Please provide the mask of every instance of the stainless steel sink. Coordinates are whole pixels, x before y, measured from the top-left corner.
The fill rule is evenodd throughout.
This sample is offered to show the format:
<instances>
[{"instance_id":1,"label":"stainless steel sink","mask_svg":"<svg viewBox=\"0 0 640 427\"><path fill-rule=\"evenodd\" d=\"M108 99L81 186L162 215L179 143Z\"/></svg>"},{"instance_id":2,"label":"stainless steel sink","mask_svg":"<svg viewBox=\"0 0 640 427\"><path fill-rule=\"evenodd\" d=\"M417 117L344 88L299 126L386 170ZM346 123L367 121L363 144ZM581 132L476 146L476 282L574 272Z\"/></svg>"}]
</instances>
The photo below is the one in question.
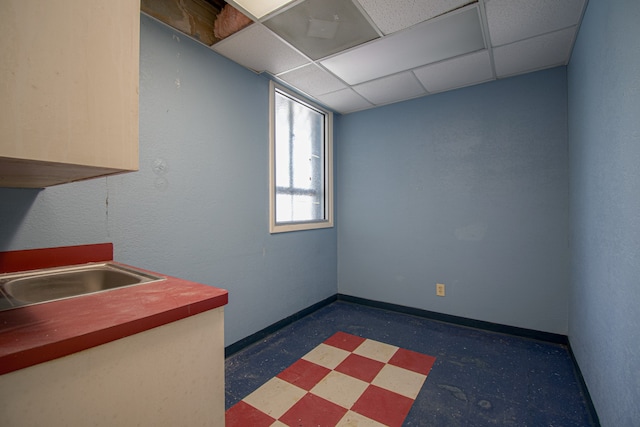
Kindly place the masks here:
<instances>
[{"instance_id":1,"label":"stainless steel sink","mask_svg":"<svg viewBox=\"0 0 640 427\"><path fill-rule=\"evenodd\" d=\"M68 298L161 280L165 278L130 268L111 263L94 264L38 270L25 273L9 274L0 275L0 291L10 303L0 306L0 310L9 308L46 302Z\"/></svg>"}]
</instances>

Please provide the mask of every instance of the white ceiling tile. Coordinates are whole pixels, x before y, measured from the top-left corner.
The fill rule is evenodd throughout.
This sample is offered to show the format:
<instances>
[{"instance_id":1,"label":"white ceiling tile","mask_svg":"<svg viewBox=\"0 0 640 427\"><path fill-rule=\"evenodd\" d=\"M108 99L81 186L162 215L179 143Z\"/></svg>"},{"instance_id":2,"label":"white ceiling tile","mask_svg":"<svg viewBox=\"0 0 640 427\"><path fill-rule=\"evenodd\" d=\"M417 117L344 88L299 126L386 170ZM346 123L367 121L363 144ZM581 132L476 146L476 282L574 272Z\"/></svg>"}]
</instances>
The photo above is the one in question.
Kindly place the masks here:
<instances>
[{"instance_id":1,"label":"white ceiling tile","mask_svg":"<svg viewBox=\"0 0 640 427\"><path fill-rule=\"evenodd\" d=\"M353 2L342 0L305 0L263 22L266 26L307 56L315 60L329 56L379 37L378 33Z\"/></svg>"},{"instance_id":2,"label":"white ceiling tile","mask_svg":"<svg viewBox=\"0 0 640 427\"><path fill-rule=\"evenodd\" d=\"M567 29L547 34L496 48L493 49L495 67L498 77L502 77L536 70L564 64L568 61L574 34L576 30L575 28L569 28Z\"/></svg>"},{"instance_id":3,"label":"white ceiling tile","mask_svg":"<svg viewBox=\"0 0 640 427\"><path fill-rule=\"evenodd\" d=\"M310 64L295 70L278 75L278 78L306 93L312 96L322 95L326 93L333 92L346 87L344 83L331 74L314 64Z\"/></svg>"},{"instance_id":4,"label":"white ceiling tile","mask_svg":"<svg viewBox=\"0 0 640 427\"><path fill-rule=\"evenodd\" d=\"M243 66L258 72L267 71L273 74L277 74L300 66L309 62L306 58L281 40L271 32L259 24L253 24L248 27L217 43L212 46L213 50Z\"/></svg>"},{"instance_id":5,"label":"white ceiling tile","mask_svg":"<svg viewBox=\"0 0 640 427\"><path fill-rule=\"evenodd\" d=\"M337 111L344 114L373 107L374 106L352 90L350 89L344 89L317 97L320 102Z\"/></svg>"},{"instance_id":6,"label":"white ceiling tile","mask_svg":"<svg viewBox=\"0 0 640 427\"><path fill-rule=\"evenodd\" d=\"M578 26L588 0L356 0L352 3L368 16L368 21L377 25L380 33L388 35L339 52L316 63L281 37L269 31L264 22L254 24L213 46L213 50L248 68L258 72L266 71L339 112L348 113L419 96L449 90L567 63ZM304 23L305 34L324 40L340 25L318 26L333 23L324 1L316 0L318 6ZM304 4L308 0L256 0L258 9L251 11L253 17L263 14L269 20L292 8ZM480 16L481 7L486 11L487 27L483 33ZM243 10L248 10L247 0L229 0L229 4L238 4ZM347 2L351 5L351 0L335 0ZM281 1L284 6L276 6ZM272 7L279 8L269 12Z\"/></svg>"},{"instance_id":7,"label":"white ceiling tile","mask_svg":"<svg viewBox=\"0 0 640 427\"><path fill-rule=\"evenodd\" d=\"M424 89L411 72L404 72L404 73L393 75L372 81L359 85L353 87L353 89L372 103L378 105L387 104L420 96L426 94Z\"/></svg>"},{"instance_id":8,"label":"white ceiling tile","mask_svg":"<svg viewBox=\"0 0 640 427\"><path fill-rule=\"evenodd\" d=\"M374 41L335 56L320 62L323 66L349 84L357 84L424 65L485 48L477 5L450 13L443 17L422 23L411 28Z\"/></svg>"},{"instance_id":9,"label":"white ceiling tile","mask_svg":"<svg viewBox=\"0 0 640 427\"><path fill-rule=\"evenodd\" d=\"M235 3L258 19L293 1L294 0L232 0L232 3Z\"/></svg>"},{"instance_id":10,"label":"white ceiling tile","mask_svg":"<svg viewBox=\"0 0 640 427\"><path fill-rule=\"evenodd\" d=\"M486 12L490 36L493 45L497 46L509 43L576 25L579 21L585 4L585 0L486 0Z\"/></svg>"},{"instance_id":11,"label":"white ceiling tile","mask_svg":"<svg viewBox=\"0 0 640 427\"><path fill-rule=\"evenodd\" d=\"M458 8L471 2L468 0L396 0L392 1L384 0L358 0L363 9L370 17L378 27L385 34L389 34L409 27L421 22L435 17Z\"/></svg>"},{"instance_id":12,"label":"white ceiling tile","mask_svg":"<svg viewBox=\"0 0 640 427\"><path fill-rule=\"evenodd\" d=\"M484 82L494 78L489 54L487 50L478 52L433 64L414 70L415 75L426 89L431 93L440 92L447 90Z\"/></svg>"}]
</instances>

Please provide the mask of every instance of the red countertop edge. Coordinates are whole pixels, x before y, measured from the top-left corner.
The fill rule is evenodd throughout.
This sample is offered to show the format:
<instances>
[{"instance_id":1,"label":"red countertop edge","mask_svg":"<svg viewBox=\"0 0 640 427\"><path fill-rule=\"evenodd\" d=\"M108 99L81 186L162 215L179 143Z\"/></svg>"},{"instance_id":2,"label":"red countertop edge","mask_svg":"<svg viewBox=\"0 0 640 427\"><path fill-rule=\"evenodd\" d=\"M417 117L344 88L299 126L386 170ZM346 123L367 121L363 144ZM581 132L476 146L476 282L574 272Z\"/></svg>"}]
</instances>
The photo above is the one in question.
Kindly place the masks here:
<instances>
[{"instance_id":1,"label":"red countertop edge","mask_svg":"<svg viewBox=\"0 0 640 427\"><path fill-rule=\"evenodd\" d=\"M113 261L113 243L101 243L88 245L22 250L16 251L0 252L0 274L7 273L31 270L94 262Z\"/></svg>"},{"instance_id":2,"label":"red countertop edge","mask_svg":"<svg viewBox=\"0 0 640 427\"><path fill-rule=\"evenodd\" d=\"M152 273L166 278L164 280L63 300L0 311L0 375L52 360L94 347L226 305L228 301L228 292L222 289L160 274ZM81 258L85 261L86 253ZM109 261L102 259L97 262Z\"/></svg>"}]
</instances>

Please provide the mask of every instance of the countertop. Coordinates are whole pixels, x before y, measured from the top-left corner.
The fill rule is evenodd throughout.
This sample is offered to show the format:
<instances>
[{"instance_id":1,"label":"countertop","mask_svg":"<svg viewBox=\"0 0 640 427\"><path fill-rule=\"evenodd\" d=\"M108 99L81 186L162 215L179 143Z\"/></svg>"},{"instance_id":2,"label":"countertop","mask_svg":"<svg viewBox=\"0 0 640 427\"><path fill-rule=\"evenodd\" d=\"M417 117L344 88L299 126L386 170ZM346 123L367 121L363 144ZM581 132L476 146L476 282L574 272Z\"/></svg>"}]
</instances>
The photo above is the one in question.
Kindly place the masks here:
<instances>
[{"instance_id":1,"label":"countertop","mask_svg":"<svg viewBox=\"0 0 640 427\"><path fill-rule=\"evenodd\" d=\"M68 299L0 311L0 375L87 349L226 305L228 301L228 294L226 290L165 275L131 266L167 279ZM70 247L0 253L0 273L17 271L14 267L35 269L92 262L112 261L112 249L112 244L101 244ZM33 258L34 254L52 265L44 265L38 261L24 261L25 256ZM80 259L72 253L81 253L82 262L71 262ZM99 256L92 257L87 255L95 249ZM13 259L21 259L17 265Z\"/></svg>"}]
</instances>

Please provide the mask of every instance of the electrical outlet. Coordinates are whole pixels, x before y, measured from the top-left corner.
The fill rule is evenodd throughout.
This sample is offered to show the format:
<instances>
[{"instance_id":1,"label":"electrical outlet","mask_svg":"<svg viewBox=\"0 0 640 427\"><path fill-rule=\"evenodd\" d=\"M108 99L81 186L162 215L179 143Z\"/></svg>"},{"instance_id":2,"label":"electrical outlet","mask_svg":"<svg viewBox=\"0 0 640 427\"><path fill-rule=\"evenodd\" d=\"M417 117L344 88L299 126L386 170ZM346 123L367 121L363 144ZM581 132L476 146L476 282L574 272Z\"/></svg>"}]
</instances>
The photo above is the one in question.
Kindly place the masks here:
<instances>
[{"instance_id":1,"label":"electrical outlet","mask_svg":"<svg viewBox=\"0 0 640 427\"><path fill-rule=\"evenodd\" d=\"M444 297L445 295L445 285L443 284L438 283L437 285L436 283L436 295L439 296Z\"/></svg>"}]
</instances>

